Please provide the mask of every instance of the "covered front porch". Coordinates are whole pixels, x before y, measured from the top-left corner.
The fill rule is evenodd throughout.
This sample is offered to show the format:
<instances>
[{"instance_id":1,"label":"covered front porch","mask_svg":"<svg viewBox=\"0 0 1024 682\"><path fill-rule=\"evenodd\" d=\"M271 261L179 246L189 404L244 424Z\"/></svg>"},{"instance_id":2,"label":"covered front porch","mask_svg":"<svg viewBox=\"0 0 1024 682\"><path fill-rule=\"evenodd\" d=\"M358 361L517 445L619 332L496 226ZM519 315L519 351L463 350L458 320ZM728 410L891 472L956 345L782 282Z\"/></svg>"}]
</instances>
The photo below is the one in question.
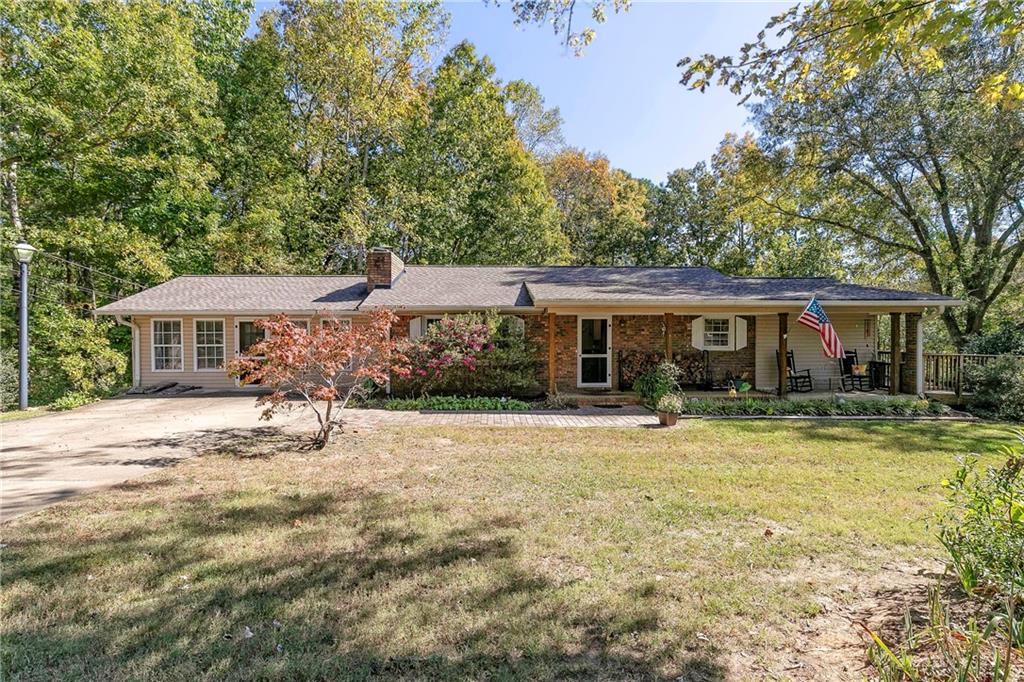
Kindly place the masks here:
<instances>
[{"instance_id":1,"label":"covered front porch","mask_svg":"<svg viewBox=\"0 0 1024 682\"><path fill-rule=\"evenodd\" d=\"M731 388L746 388L750 397L830 397L838 393L895 394L924 394L922 309L893 311L872 307L838 306L828 312L850 358L845 361L824 357L817 332L795 322L802 308L767 311L753 308L737 309L616 310L610 309L547 310L528 323L528 332L543 347L542 381L548 392L594 404L606 401L629 403L633 382L641 374L668 358L681 370L680 382L689 397L723 396ZM882 315L888 319L890 332L881 340L877 329Z\"/></svg>"}]
</instances>

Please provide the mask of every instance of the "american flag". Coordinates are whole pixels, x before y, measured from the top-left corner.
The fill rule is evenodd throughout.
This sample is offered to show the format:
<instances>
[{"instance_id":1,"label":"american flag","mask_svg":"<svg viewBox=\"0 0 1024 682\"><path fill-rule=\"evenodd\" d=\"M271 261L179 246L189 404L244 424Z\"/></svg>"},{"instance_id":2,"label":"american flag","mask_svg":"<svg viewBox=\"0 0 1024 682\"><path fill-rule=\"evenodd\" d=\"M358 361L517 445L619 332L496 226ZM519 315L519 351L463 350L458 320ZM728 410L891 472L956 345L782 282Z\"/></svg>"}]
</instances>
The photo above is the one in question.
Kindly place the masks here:
<instances>
[{"instance_id":1,"label":"american flag","mask_svg":"<svg viewBox=\"0 0 1024 682\"><path fill-rule=\"evenodd\" d=\"M834 328L822 307L813 297L796 321L819 332L825 356L832 358L844 358L844 348Z\"/></svg>"}]
</instances>

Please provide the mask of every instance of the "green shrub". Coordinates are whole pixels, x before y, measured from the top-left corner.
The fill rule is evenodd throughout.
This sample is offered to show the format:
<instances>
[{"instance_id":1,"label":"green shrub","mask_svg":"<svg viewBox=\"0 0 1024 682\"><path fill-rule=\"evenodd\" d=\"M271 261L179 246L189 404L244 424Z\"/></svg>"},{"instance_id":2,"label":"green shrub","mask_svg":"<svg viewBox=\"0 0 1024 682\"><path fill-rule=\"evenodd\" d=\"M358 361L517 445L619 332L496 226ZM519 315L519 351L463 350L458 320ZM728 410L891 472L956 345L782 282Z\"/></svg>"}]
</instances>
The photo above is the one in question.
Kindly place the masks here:
<instances>
[{"instance_id":1,"label":"green shrub","mask_svg":"<svg viewBox=\"0 0 1024 682\"><path fill-rule=\"evenodd\" d=\"M662 397L678 388L678 381L679 371L675 364L668 362L661 362L654 368L639 375L633 383L633 390L649 405L656 405Z\"/></svg>"},{"instance_id":2,"label":"green shrub","mask_svg":"<svg viewBox=\"0 0 1024 682\"><path fill-rule=\"evenodd\" d=\"M948 494L947 505L939 520L939 539L948 551L952 570L966 593L976 601L974 611L980 619L968 618L965 624L954 623L937 587L929 591L929 618L923 626L919 626L908 609L904 623L904 633L899 643L887 644L877 633L867 630L873 641L867 655L882 682L986 680L990 682L1010 682L1019 678L1012 663L1012 649L1024 646L1024 619L1020 605L1021 591L1024 587L1024 434L1018 434L1019 446L1005 448L1006 461L1000 466L979 469L976 457L964 459L952 479L941 482Z\"/></svg>"},{"instance_id":3,"label":"green shrub","mask_svg":"<svg viewBox=\"0 0 1024 682\"><path fill-rule=\"evenodd\" d=\"M50 408L55 411L60 411L73 409L96 401L98 398L92 395L80 392L69 392L59 398L51 403Z\"/></svg>"},{"instance_id":4,"label":"green shrub","mask_svg":"<svg viewBox=\"0 0 1024 682\"><path fill-rule=\"evenodd\" d=\"M973 335L967 339L963 351L967 353L995 355L1004 354L1011 354L1024 355L1024 323L1018 322L1011 319L1002 318L995 328L987 332Z\"/></svg>"},{"instance_id":5,"label":"green shrub","mask_svg":"<svg viewBox=\"0 0 1024 682\"><path fill-rule=\"evenodd\" d=\"M1024 421L1024 358L1006 355L994 359L984 366L972 366L967 373L967 390L972 393L968 401L968 410L979 416L1010 421Z\"/></svg>"},{"instance_id":6,"label":"green shrub","mask_svg":"<svg viewBox=\"0 0 1024 682\"><path fill-rule=\"evenodd\" d=\"M92 396L107 395L126 384L128 363L124 354L111 346L107 335L114 323L78 317L63 305L41 305L33 310L32 330L33 342L30 348L30 389L34 402L51 403L67 393L79 393Z\"/></svg>"},{"instance_id":7,"label":"green shrub","mask_svg":"<svg viewBox=\"0 0 1024 682\"><path fill-rule=\"evenodd\" d=\"M953 478L942 482L948 493L947 509L940 521L939 538L950 555L952 567L965 591L970 593L982 588L1007 595L1024 591L1024 434L1019 434L1021 448L1005 448L1006 460L1000 467L987 467L981 471L975 457L963 459Z\"/></svg>"},{"instance_id":8,"label":"green shrub","mask_svg":"<svg viewBox=\"0 0 1024 682\"><path fill-rule=\"evenodd\" d=\"M750 399L685 400L680 414L711 416L914 416L939 415L949 411L948 407L940 403L916 399L819 400L777 400L748 398Z\"/></svg>"},{"instance_id":9,"label":"green shrub","mask_svg":"<svg viewBox=\"0 0 1024 682\"><path fill-rule=\"evenodd\" d=\"M0 409L7 410L18 407L19 372L17 350L13 348L2 348L0 352Z\"/></svg>"},{"instance_id":10,"label":"green shrub","mask_svg":"<svg viewBox=\"0 0 1024 682\"><path fill-rule=\"evenodd\" d=\"M384 409L398 411L417 411L421 410L444 411L522 411L531 409L531 404L521 400L505 397L469 396L433 396L421 398L395 398L383 401L381 405Z\"/></svg>"}]
</instances>

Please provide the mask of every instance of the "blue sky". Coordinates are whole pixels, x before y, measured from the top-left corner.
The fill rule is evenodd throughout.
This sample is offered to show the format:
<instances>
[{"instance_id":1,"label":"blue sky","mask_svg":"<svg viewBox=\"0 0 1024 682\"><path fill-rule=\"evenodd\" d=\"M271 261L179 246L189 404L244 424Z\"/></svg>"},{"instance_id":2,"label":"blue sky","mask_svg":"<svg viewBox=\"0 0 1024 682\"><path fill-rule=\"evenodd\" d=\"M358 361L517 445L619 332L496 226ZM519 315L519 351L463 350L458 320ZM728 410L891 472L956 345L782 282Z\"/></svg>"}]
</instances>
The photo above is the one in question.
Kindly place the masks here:
<instances>
[{"instance_id":1,"label":"blue sky","mask_svg":"<svg viewBox=\"0 0 1024 682\"><path fill-rule=\"evenodd\" d=\"M783 2L634 2L628 13L610 14L607 23L596 27L597 36L583 57L575 57L546 26L515 27L506 1L501 7L468 1L445 3L452 16L448 44L468 39L493 60L501 80L524 79L538 86L548 106L558 106L563 114L565 138L570 145L604 153L613 164L637 176L661 182L669 171L709 158L726 132L744 131L747 113L727 90L713 88L702 94L687 90L678 83L680 73L676 64L681 57L709 52L735 54L741 44L752 39L770 17L793 4L790 0ZM269 6L260 2L257 12Z\"/></svg>"}]
</instances>

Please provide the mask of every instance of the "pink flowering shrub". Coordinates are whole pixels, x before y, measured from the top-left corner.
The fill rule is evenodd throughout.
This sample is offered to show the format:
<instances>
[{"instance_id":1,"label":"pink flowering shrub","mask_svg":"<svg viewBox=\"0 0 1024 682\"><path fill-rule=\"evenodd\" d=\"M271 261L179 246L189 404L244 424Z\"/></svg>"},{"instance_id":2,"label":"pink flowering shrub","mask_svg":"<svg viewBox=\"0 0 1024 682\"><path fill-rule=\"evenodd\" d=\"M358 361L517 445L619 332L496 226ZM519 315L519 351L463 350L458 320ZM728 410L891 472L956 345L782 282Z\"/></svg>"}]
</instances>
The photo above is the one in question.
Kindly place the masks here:
<instances>
[{"instance_id":1,"label":"pink flowering shrub","mask_svg":"<svg viewBox=\"0 0 1024 682\"><path fill-rule=\"evenodd\" d=\"M408 359L411 371L408 380L398 382L397 391L409 394L495 395L504 396L533 394L539 392L536 376L535 355L524 339L521 328L512 323L514 319L491 313L484 315L474 313L445 317L429 325L418 339L407 341L401 350Z\"/></svg>"},{"instance_id":2,"label":"pink flowering shrub","mask_svg":"<svg viewBox=\"0 0 1024 682\"><path fill-rule=\"evenodd\" d=\"M446 371L453 367L462 367L469 371L476 371L479 354L493 349L490 339L491 333L485 321L479 315L462 315L450 317L445 317L429 326L421 337L408 343L404 350L414 374L428 381L440 379Z\"/></svg>"}]
</instances>

